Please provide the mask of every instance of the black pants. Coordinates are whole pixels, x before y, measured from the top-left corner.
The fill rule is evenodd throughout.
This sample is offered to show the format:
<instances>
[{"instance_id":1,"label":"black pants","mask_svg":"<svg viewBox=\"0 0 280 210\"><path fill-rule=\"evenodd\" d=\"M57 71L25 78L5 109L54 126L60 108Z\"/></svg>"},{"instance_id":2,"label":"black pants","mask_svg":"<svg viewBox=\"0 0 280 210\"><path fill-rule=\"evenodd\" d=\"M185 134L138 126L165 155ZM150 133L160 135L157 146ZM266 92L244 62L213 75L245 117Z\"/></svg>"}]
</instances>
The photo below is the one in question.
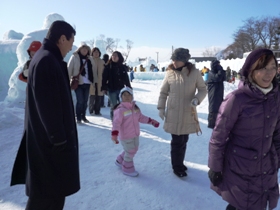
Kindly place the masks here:
<instances>
[{"instance_id":1,"label":"black pants","mask_svg":"<svg viewBox=\"0 0 280 210\"><path fill-rule=\"evenodd\" d=\"M216 113L210 112L208 115L208 128L212 128L212 130L215 126L215 124L217 116L218 113Z\"/></svg>"},{"instance_id":2,"label":"black pants","mask_svg":"<svg viewBox=\"0 0 280 210\"><path fill-rule=\"evenodd\" d=\"M26 208L25 210L62 210L64 206L65 201L65 197L60 197L62 198L29 198L27 203Z\"/></svg>"},{"instance_id":3,"label":"black pants","mask_svg":"<svg viewBox=\"0 0 280 210\"><path fill-rule=\"evenodd\" d=\"M184 164L183 164L185 156L186 149L189 136L188 134L184 135L177 135L171 134L172 138L171 143L171 161L172 167L174 171L183 172L184 170Z\"/></svg>"},{"instance_id":4,"label":"black pants","mask_svg":"<svg viewBox=\"0 0 280 210\"><path fill-rule=\"evenodd\" d=\"M100 96L100 105L101 107L105 107L105 103L104 102L105 98L104 95L102 96Z\"/></svg>"},{"instance_id":5,"label":"black pants","mask_svg":"<svg viewBox=\"0 0 280 210\"><path fill-rule=\"evenodd\" d=\"M100 114L101 104L101 97L103 96L98 96L98 88L97 83L93 84L95 85L95 95L90 95L89 107L89 111L91 115L93 113L97 114Z\"/></svg>"},{"instance_id":6,"label":"black pants","mask_svg":"<svg viewBox=\"0 0 280 210\"><path fill-rule=\"evenodd\" d=\"M90 114L94 113L96 114L100 114L101 104L100 105L101 99L102 96L90 95L89 102L89 112Z\"/></svg>"}]
</instances>

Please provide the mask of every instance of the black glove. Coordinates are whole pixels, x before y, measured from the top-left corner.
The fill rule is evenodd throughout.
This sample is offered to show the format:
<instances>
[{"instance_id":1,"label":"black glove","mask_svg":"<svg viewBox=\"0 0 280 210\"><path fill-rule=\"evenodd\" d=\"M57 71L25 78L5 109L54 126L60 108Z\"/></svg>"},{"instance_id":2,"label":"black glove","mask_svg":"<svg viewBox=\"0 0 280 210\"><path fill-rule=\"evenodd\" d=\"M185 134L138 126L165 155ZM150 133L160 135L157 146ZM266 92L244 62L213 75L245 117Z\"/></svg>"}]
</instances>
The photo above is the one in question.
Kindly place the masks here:
<instances>
[{"instance_id":1,"label":"black glove","mask_svg":"<svg viewBox=\"0 0 280 210\"><path fill-rule=\"evenodd\" d=\"M223 178L222 173L220 172L215 172L210 169L208 172L208 176L211 182L214 186L217 186L222 182Z\"/></svg>"}]
</instances>

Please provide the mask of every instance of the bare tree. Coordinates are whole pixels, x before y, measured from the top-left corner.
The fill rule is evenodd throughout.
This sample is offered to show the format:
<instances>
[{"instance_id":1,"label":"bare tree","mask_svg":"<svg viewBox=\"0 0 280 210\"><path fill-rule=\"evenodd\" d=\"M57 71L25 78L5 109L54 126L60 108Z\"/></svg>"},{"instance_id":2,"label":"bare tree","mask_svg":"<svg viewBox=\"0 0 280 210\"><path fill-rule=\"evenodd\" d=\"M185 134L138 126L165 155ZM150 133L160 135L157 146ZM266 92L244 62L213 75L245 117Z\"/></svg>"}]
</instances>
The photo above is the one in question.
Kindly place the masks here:
<instances>
[{"instance_id":1,"label":"bare tree","mask_svg":"<svg viewBox=\"0 0 280 210\"><path fill-rule=\"evenodd\" d=\"M106 51L107 51L111 53L113 53L114 52L115 42L113 38L109 38L109 37L105 39L106 48L105 46Z\"/></svg>"},{"instance_id":2,"label":"bare tree","mask_svg":"<svg viewBox=\"0 0 280 210\"><path fill-rule=\"evenodd\" d=\"M125 63L129 55L133 45L133 42L131 40L127 39L126 42L126 51L123 51L122 53L124 57L124 58Z\"/></svg>"},{"instance_id":3,"label":"bare tree","mask_svg":"<svg viewBox=\"0 0 280 210\"><path fill-rule=\"evenodd\" d=\"M241 30L244 36L247 41L247 46L249 46L249 51L251 51L257 48L258 44L260 40L260 35L258 33L257 26L257 22L255 18L250 18L244 21L245 25L241 27Z\"/></svg>"},{"instance_id":4,"label":"bare tree","mask_svg":"<svg viewBox=\"0 0 280 210\"><path fill-rule=\"evenodd\" d=\"M278 28L277 26L275 37L274 35L273 43L273 47L274 45L273 49L278 50L279 50L280 46L279 47L280 43L280 26Z\"/></svg>"},{"instance_id":5,"label":"bare tree","mask_svg":"<svg viewBox=\"0 0 280 210\"><path fill-rule=\"evenodd\" d=\"M230 45L224 50L224 56L226 59L230 59L241 58L243 57L243 52L244 52L240 46L236 43L234 43Z\"/></svg>"},{"instance_id":6,"label":"bare tree","mask_svg":"<svg viewBox=\"0 0 280 210\"><path fill-rule=\"evenodd\" d=\"M117 38L115 40L114 47L114 51L116 51L117 50L119 46L118 47L120 40L121 39Z\"/></svg>"},{"instance_id":7,"label":"bare tree","mask_svg":"<svg viewBox=\"0 0 280 210\"><path fill-rule=\"evenodd\" d=\"M205 57L215 57L217 53L221 51L221 49L214 47L212 48L206 48L204 52L202 52L202 55Z\"/></svg>"},{"instance_id":8,"label":"bare tree","mask_svg":"<svg viewBox=\"0 0 280 210\"><path fill-rule=\"evenodd\" d=\"M277 34L277 27L279 27L280 25L280 18L276 18L266 17L266 18L256 21L257 23L256 25L258 34L260 37L260 41L262 42L258 45L265 48L271 49L273 44L273 40L275 39L275 35Z\"/></svg>"},{"instance_id":9,"label":"bare tree","mask_svg":"<svg viewBox=\"0 0 280 210\"><path fill-rule=\"evenodd\" d=\"M268 23L269 37L269 42L270 48L279 49L279 45L280 31L280 17L278 18L272 18L269 24Z\"/></svg>"},{"instance_id":10,"label":"bare tree","mask_svg":"<svg viewBox=\"0 0 280 210\"><path fill-rule=\"evenodd\" d=\"M250 44L252 41L252 39L251 39L249 34L247 32L240 29L233 35L234 37L234 41L233 45L236 47L241 49L243 53L246 52L251 51L252 49L252 45Z\"/></svg>"},{"instance_id":11,"label":"bare tree","mask_svg":"<svg viewBox=\"0 0 280 210\"><path fill-rule=\"evenodd\" d=\"M105 35L104 34L100 34L99 37L102 41L103 40L105 39Z\"/></svg>"},{"instance_id":12,"label":"bare tree","mask_svg":"<svg viewBox=\"0 0 280 210\"><path fill-rule=\"evenodd\" d=\"M244 25L242 26L233 34L234 42L227 47L225 51L233 51L236 56L238 57L245 52L248 52L261 47L264 48L273 49L271 48L278 49L279 47L279 35L277 35L277 28L280 27L280 17L267 17L258 19L252 17L244 21Z\"/></svg>"},{"instance_id":13,"label":"bare tree","mask_svg":"<svg viewBox=\"0 0 280 210\"><path fill-rule=\"evenodd\" d=\"M92 40L88 40L84 42L92 48L94 47L95 40L94 39L90 39Z\"/></svg>"},{"instance_id":14,"label":"bare tree","mask_svg":"<svg viewBox=\"0 0 280 210\"><path fill-rule=\"evenodd\" d=\"M262 47L266 48L270 48L270 47L267 42L267 40L269 37L269 31L267 25L268 21L269 22L268 18L264 18L266 19L256 20L255 23L255 27L257 35L258 36L259 36Z\"/></svg>"}]
</instances>

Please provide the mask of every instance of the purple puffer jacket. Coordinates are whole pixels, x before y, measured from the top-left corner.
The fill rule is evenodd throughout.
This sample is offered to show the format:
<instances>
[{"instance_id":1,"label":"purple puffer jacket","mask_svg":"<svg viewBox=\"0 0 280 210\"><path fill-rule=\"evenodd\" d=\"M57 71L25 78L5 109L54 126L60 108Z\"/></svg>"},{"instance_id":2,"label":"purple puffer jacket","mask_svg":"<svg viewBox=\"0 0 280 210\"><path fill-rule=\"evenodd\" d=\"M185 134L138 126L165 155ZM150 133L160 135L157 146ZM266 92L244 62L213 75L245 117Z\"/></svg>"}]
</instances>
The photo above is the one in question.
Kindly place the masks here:
<instances>
[{"instance_id":1,"label":"purple puffer jacket","mask_svg":"<svg viewBox=\"0 0 280 210\"><path fill-rule=\"evenodd\" d=\"M274 83L274 87L268 94L264 95L259 89L252 85L241 81L239 85L238 89L229 94L223 102L220 107L215 127L213 131L209 145L209 156L208 165L210 169L216 172L222 172L223 176L223 182L215 188L212 184L211 188L217 192L226 201L240 210L261 210L266 209L267 205L271 209L276 208L279 196L278 181L277 175L280 161L280 94L278 90L278 85Z\"/></svg>"}]
</instances>

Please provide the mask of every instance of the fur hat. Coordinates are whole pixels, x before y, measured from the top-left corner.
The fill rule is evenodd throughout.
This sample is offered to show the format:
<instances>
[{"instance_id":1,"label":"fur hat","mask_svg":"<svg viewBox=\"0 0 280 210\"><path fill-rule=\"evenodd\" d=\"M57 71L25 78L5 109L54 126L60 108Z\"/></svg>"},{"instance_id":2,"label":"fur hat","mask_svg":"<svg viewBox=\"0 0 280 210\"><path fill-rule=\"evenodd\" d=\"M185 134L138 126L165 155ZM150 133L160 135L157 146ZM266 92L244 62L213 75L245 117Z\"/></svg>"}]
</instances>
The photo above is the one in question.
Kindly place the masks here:
<instances>
[{"instance_id":1,"label":"fur hat","mask_svg":"<svg viewBox=\"0 0 280 210\"><path fill-rule=\"evenodd\" d=\"M30 45L27 51L29 55L30 51L34 51L35 52L40 49L40 48L42 45L40 41L33 41Z\"/></svg>"},{"instance_id":2,"label":"fur hat","mask_svg":"<svg viewBox=\"0 0 280 210\"><path fill-rule=\"evenodd\" d=\"M189 50L184 48L177 48L173 53L171 57L171 60L176 61L174 60L179 61L181 61L185 63L188 62L189 58L190 60L191 55L189 54Z\"/></svg>"},{"instance_id":3,"label":"fur hat","mask_svg":"<svg viewBox=\"0 0 280 210\"><path fill-rule=\"evenodd\" d=\"M252 65L262 56L265 55L273 55L273 52L271 50L267 49L259 49L252 51L248 56L245 61L245 62L240 71L240 74L246 78L248 78L249 75L251 70Z\"/></svg>"},{"instance_id":4,"label":"fur hat","mask_svg":"<svg viewBox=\"0 0 280 210\"><path fill-rule=\"evenodd\" d=\"M125 92L127 92L132 95L132 100L133 98L133 90L130 88L126 86L127 87L122 88L120 92L119 97L120 103L122 100L122 94Z\"/></svg>"}]
</instances>

